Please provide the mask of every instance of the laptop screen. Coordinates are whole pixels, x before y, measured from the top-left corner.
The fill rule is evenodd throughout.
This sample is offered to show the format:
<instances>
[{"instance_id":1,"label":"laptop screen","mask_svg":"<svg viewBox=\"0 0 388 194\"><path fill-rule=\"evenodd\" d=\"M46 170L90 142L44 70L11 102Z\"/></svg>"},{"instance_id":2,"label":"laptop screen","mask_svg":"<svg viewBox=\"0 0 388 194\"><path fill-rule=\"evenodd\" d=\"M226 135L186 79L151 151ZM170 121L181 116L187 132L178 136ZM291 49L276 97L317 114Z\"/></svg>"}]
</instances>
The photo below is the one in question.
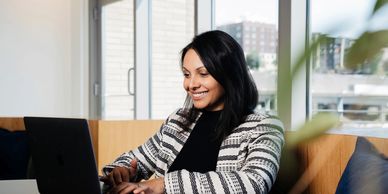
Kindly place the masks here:
<instances>
[{"instance_id":1,"label":"laptop screen","mask_svg":"<svg viewBox=\"0 0 388 194\"><path fill-rule=\"evenodd\" d=\"M100 184L95 160L87 122L85 119L54 118L32 117L25 117L24 122L31 146L31 150L32 162L37 182L39 192L43 194L50 193L101 193Z\"/></svg>"}]
</instances>

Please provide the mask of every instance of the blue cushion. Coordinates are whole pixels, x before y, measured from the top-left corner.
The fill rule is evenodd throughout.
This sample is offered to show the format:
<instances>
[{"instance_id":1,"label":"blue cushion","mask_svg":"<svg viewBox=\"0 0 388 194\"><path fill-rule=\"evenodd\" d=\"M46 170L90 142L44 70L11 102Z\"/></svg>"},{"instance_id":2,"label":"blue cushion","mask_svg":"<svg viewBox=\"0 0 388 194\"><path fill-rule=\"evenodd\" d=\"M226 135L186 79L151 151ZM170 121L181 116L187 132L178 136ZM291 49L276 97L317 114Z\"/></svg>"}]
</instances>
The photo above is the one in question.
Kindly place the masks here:
<instances>
[{"instance_id":1,"label":"blue cushion","mask_svg":"<svg viewBox=\"0 0 388 194\"><path fill-rule=\"evenodd\" d=\"M379 194L388 193L388 158L382 154L378 152L374 145L369 142L366 138L362 137L358 137L354 153L352 155L348 163L337 187L336 194L353 194L357 193L368 194Z\"/></svg>"},{"instance_id":2,"label":"blue cushion","mask_svg":"<svg viewBox=\"0 0 388 194\"><path fill-rule=\"evenodd\" d=\"M0 180L13 179L23 179L27 178L27 170L30 153L26 132L24 131L11 132L5 129L0 128Z\"/></svg>"}]
</instances>

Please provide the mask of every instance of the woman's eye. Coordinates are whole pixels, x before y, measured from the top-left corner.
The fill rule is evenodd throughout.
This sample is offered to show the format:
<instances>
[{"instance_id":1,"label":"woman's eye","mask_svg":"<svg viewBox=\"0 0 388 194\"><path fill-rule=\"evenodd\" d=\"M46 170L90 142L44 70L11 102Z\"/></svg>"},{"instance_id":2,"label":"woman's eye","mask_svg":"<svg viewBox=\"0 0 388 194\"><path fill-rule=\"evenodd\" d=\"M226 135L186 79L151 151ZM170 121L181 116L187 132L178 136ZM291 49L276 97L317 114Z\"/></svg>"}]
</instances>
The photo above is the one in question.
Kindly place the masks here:
<instances>
[{"instance_id":1,"label":"woman's eye","mask_svg":"<svg viewBox=\"0 0 388 194\"><path fill-rule=\"evenodd\" d=\"M210 74L206 72L203 72L199 74L204 77Z\"/></svg>"},{"instance_id":2,"label":"woman's eye","mask_svg":"<svg viewBox=\"0 0 388 194\"><path fill-rule=\"evenodd\" d=\"M187 78L188 76L189 78L189 74L187 73L183 73L183 76Z\"/></svg>"}]
</instances>

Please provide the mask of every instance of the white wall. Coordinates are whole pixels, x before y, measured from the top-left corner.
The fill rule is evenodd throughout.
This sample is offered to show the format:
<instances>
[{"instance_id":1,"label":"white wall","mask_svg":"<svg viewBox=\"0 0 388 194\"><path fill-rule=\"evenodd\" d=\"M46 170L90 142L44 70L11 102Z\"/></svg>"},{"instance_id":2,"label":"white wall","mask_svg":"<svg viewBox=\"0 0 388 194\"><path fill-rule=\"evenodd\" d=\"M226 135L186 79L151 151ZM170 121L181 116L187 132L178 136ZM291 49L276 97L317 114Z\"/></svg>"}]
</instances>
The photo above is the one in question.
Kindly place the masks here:
<instances>
[{"instance_id":1,"label":"white wall","mask_svg":"<svg viewBox=\"0 0 388 194\"><path fill-rule=\"evenodd\" d=\"M88 42L87 0L27 0L0 0L0 116L53 116L76 117L87 117L88 111L88 92L87 88L88 78Z\"/></svg>"}]
</instances>

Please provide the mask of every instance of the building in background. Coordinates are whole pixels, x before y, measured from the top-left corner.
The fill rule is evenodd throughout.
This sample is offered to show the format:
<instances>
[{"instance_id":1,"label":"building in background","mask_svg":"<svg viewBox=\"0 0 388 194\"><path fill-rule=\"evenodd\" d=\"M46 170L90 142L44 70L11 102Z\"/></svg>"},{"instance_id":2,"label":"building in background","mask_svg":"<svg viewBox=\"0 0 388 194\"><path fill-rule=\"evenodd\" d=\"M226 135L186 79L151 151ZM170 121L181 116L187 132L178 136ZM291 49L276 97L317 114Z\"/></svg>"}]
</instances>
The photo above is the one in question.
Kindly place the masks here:
<instances>
[{"instance_id":1,"label":"building in background","mask_svg":"<svg viewBox=\"0 0 388 194\"><path fill-rule=\"evenodd\" d=\"M340 73L346 71L344 64L344 60L345 53L349 47L355 42L351 39L342 37L329 37L326 42L319 45L317 50L312 54L312 67L315 72L328 73ZM319 33L312 33L312 42L318 39L323 35Z\"/></svg>"},{"instance_id":2,"label":"building in background","mask_svg":"<svg viewBox=\"0 0 388 194\"><path fill-rule=\"evenodd\" d=\"M278 32L275 24L271 24L259 22L247 21L241 21L241 22L226 24L215 27L219 30L226 32L234 38L241 46L244 52L248 65L252 71L252 75L258 88L260 97L259 98L259 103L257 107L257 111L272 112L276 112L276 92L277 62L277 54Z\"/></svg>"},{"instance_id":3,"label":"building in background","mask_svg":"<svg viewBox=\"0 0 388 194\"><path fill-rule=\"evenodd\" d=\"M349 38L343 37L338 37L325 35L329 37L325 43L320 44L318 48L312 55L312 60L311 60L313 71L317 73L326 73L349 74L365 74L370 75L377 74L384 75L388 73L388 60L386 59L388 54L388 50L384 49L373 59L369 61L365 61L363 64L359 64L358 69L346 69L345 64L345 57L346 53L351 46L354 42L354 40ZM318 33L312 33L312 41L316 40L324 34Z\"/></svg>"},{"instance_id":4,"label":"building in background","mask_svg":"<svg viewBox=\"0 0 388 194\"><path fill-rule=\"evenodd\" d=\"M312 109L312 113L323 112L330 112L337 113L341 116L343 123L351 123L353 127L366 127L380 123L383 124L388 121L388 80L386 76L388 72L388 49L382 49L380 53L374 58L361 64L355 69L347 69L345 57L347 52L354 42L354 40L344 37L329 36L327 41L319 45L317 50L312 53L311 61L313 74L311 79ZM316 33L312 33L312 39L316 40L324 34Z\"/></svg>"},{"instance_id":5,"label":"building in background","mask_svg":"<svg viewBox=\"0 0 388 194\"><path fill-rule=\"evenodd\" d=\"M248 64L252 69L267 70L275 70L277 62L277 52L278 32L275 24L271 24L259 22L245 21L241 21L243 22L221 25L216 28L223 31L231 35L242 47L245 53L247 60Z\"/></svg>"}]
</instances>

